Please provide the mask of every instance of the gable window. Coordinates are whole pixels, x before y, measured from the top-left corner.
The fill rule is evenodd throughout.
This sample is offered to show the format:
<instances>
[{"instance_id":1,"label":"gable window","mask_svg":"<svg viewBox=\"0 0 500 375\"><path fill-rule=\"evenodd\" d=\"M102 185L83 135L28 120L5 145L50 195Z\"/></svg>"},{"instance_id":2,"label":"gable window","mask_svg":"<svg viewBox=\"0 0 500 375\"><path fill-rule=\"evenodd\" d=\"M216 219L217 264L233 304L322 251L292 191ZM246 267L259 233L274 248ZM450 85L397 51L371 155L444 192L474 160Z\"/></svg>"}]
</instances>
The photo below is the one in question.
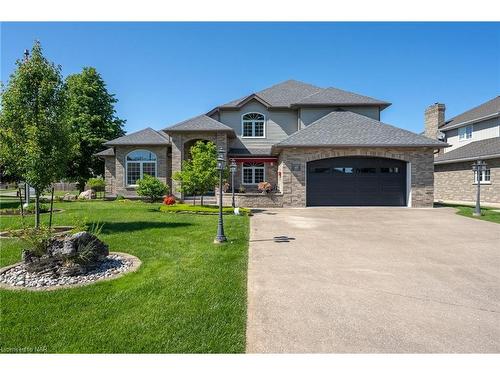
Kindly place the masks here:
<instances>
[{"instance_id":1,"label":"gable window","mask_svg":"<svg viewBox=\"0 0 500 375\"><path fill-rule=\"evenodd\" d=\"M480 181L481 183L485 183L487 184L491 182L491 180L490 169L486 169L480 173ZM477 171L474 171L474 184L477 184L478 182L478 175Z\"/></svg>"},{"instance_id":2,"label":"gable window","mask_svg":"<svg viewBox=\"0 0 500 375\"><path fill-rule=\"evenodd\" d=\"M144 178L145 173L156 178L157 172L157 159L156 155L152 152L147 150L135 150L126 155L126 184L129 186L137 186L137 180Z\"/></svg>"},{"instance_id":3,"label":"gable window","mask_svg":"<svg viewBox=\"0 0 500 375\"><path fill-rule=\"evenodd\" d=\"M265 117L262 113L247 113L242 116L242 137L265 138Z\"/></svg>"},{"instance_id":4,"label":"gable window","mask_svg":"<svg viewBox=\"0 0 500 375\"><path fill-rule=\"evenodd\" d=\"M465 140L470 139L472 138L473 126L471 125L463 127L462 127L458 129L459 139L460 140Z\"/></svg>"},{"instance_id":5,"label":"gable window","mask_svg":"<svg viewBox=\"0 0 500 375\"><path fill-rule=\"evenodd\" d=\"M248 185L253 185L265 181L265 170L264 163L243 163L242 172L242 183Z\"/></svg>"}]
</instances>

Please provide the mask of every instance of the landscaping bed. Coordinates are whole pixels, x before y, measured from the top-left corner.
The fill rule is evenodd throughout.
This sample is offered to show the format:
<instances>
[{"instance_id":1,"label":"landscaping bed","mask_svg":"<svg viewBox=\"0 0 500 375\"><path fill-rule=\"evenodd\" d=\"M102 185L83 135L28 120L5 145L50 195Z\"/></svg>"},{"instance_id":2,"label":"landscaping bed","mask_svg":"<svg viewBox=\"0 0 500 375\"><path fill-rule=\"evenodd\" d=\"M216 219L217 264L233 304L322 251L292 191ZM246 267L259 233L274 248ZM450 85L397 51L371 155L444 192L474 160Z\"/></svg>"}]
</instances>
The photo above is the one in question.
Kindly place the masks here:
<instances>
[{"instance_id":1,"label":"landscaping bed","mask_svg":"<svg viewBox=\"0 0 500 375\"><path fill-rule=\"evenodd\" d=\"M0 289L0 322L0 352L5 348L30 348L43 347L50 353L239 353L245 352L246 300L246 280L249 218L245 216L227 215L224 221L228 243L214 246L213 241L217 228L217 215L168 215L158 211L158 204L135 202L128 204L113 202L78 201L70 203L54 203L58 208L64 207L65 211L53 217L54 225L78 225L83 218L87 223L100 222L103 226L99 238L109 245L109 252L124 251L140 259L142 263L138 270L109 281L90 284L83 287L38 292ZM23 245L17 238L0 239L0 268L20 262ZM6 217L0 221L0 231L23 228L21 217ZM31 216L25 218L25 223L31 226L35 219ZM43 215L42 224L48 224L48 215Z\"/></svg>"},{"instance_id":2,"label":"landscaping bed","mask_svg":"<svg viewBox=\"0 0 500 375\"><path fill-rule=\"evenodd\" d=\"M204 214L209 215L217 215L219 212L219 207L211 205L210 206L206 205L203 206L199 205L194 205L178 203L171 205L161 205L159 209L161 212L178 213ZM234 215L234 208L230 207L223 207L223 215ZM251 215L251 210L247 208L239 208L239 215L247 216Z\"/></svg>"},{"instance_id":3,"label":"landscaping bed","mask_svg":"<svg viewBox=\"0 0 500 375\"><path fill-rule=\"evenodd\" d=\"M99 266L94 269L82 274L70 276L60 275L53 275L33 274L28 270L23 262L0 269L0 287L8 289L27 290L37 291L54 290L64 288L83 286L100 281L113 279L134 271L140 266L140 260L128 254L113 252Z\"/></svg>"}]
</instances>

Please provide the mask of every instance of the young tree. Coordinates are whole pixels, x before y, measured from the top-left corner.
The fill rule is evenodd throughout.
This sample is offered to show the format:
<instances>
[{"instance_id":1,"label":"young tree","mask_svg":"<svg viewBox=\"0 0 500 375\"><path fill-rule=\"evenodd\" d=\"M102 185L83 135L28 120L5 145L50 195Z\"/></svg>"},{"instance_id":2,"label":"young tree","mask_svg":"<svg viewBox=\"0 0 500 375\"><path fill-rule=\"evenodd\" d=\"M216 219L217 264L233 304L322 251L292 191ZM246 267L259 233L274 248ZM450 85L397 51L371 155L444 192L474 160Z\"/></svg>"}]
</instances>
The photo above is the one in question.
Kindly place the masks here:
<instances>
[{"instance_id":1,"label":"young tree","mask_svg":"<svg viewBox=\"0 0 500 375\"><path fill-rule=\"evenodd\" d=\"M17 175L35 189L36 209L35 225L38 229L40 223L40 194L50 186L52 182L62 177L66 166L71 145L67 127L63 119L64 101L63 83L60 66L56 66L44 57L40 43L36 41L28 58L27 52L24 60L16 61L17 68L11 76L6 86L2 88L1 97L0 128L0 157L1 163L9 174Z\"/></svg>"},{"instance_id":2,"label":"young tree","mask_svg":"<svg viewBox=\"0 0 500 375\"><path fill-rule=\"evenodd\" d=\"M217 157L217 149L215 144L211 142L198 141L190 148L191 159L183 163L182 171L175 174L173 178L181 183L181 190L186 193L201 194L201 203L203 206L203 195L214 188L218 182Z\"/></svg>"},{"instance_id":3,"label":"young tree","mask_svg":"<svg viewBox=\"0 0 500 375\"><path fill-rule=\"evenodd\" d=\"M65 115L71 130L75 147L69 165L66 177L76 181L80 192L84 191L85 183L89 178L103 173L103 161L93 155L103 149L103 142L124 135L123 126L125 122L117 117L114 106L117 101L114 95L108 92L104 81L94 67L85 67L81 73L68 76L66 80L66 93L67 99Z\"/></svg>"}]
</instances>

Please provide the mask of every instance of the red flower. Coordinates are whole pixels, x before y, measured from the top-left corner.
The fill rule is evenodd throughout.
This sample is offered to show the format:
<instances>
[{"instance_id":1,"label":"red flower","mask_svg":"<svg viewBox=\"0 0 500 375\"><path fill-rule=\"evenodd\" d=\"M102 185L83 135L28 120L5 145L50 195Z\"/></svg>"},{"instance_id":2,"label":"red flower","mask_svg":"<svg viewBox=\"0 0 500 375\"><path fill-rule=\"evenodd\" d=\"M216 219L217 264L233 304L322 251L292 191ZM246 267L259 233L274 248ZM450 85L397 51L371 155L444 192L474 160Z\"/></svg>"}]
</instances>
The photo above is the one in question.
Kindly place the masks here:
<instances>
[{"instance_id":1,"label":"red flower","mask_svg":"<svg viewBox=\"0 0 500 375\"><path fill-rule=\"evenodd\" d=\"M166 197L165 197L163 201L163 204L168 205L172 205L176 203L175 197L171 195Z\"/></svg>"}]
</instances>

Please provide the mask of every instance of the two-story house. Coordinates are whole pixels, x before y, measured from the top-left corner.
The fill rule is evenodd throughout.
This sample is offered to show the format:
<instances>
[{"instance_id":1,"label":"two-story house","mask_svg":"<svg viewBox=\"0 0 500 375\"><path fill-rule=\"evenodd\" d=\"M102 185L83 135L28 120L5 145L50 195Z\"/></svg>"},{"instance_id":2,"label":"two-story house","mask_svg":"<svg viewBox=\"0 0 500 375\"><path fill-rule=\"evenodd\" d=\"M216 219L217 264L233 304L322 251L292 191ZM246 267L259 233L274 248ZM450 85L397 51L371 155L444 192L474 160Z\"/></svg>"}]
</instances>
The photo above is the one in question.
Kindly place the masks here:
<instances>
[{"instance_id":1,"label":"two-story house","mask_svg":"<svg viewBox=\"0 0 500 375\"><path fill-rule=\"evenodd\" d=\"M155 176L171 186L173 194L182 199L178 184L171 177L189 157L189 149L198 140L211 141L224 149L229 159L234 159L237 164L235 189L246 193L237 193L237 205L251 207L293 207L343 205L381 205L431 207L434 199L433 172L434 152L447 145L442 142L380 122L381 113L391 103L334 88L323 88L293 80L289 80L217 107L206 113L160 130L148 128L107 142L109 148L98 154L105 159L106 194L110 197L121 195L134 198L137 180L146 174ZM271 194L257 192L257 184L267 180L274 188Z\"/></svg>"},{"instance_id":2,"label":"two-story house","mask_svg":"<svg viewBox=\"0 0 500 375\"><path fill-rule=\"evenodd\" d=\"M482 186L481 191L481 198L484 203L500 203L500 95L451 119L445 120L445 104L436 103L425 110L425 135L434 139L440 138L446 141L450 146L442 150L435 158L435 200L458 202L475 202L478 178ZM472 169L472 163L477 160L484 160L489 168L478 176Z\"/></svg>"}]
</instances>

